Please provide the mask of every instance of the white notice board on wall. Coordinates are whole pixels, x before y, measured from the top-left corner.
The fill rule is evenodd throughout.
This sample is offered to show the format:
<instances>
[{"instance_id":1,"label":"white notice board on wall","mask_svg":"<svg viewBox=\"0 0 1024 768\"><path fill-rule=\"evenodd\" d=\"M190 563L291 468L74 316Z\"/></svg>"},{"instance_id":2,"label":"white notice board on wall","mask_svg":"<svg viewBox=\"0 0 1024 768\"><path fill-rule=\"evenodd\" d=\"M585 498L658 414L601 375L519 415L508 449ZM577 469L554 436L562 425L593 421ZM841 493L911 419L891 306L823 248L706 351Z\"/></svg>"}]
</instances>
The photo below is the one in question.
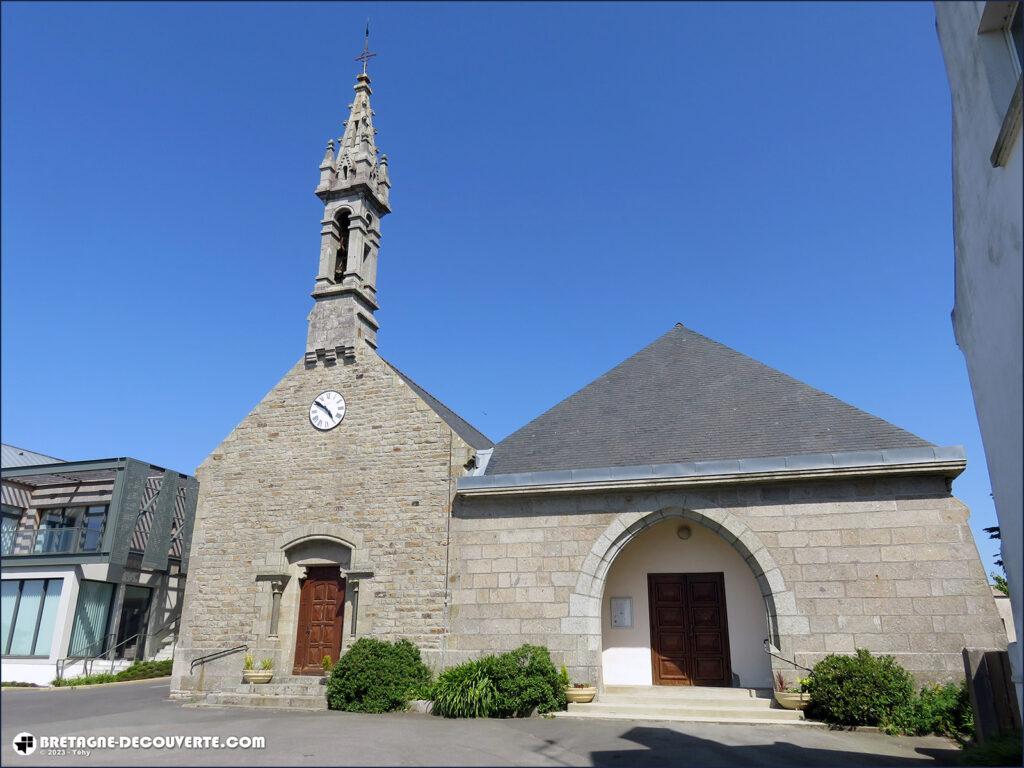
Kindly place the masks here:
<instances>
[{"instance_id":1,"label":"white notice board on wall","mask_svg":"<svg viewBox=\"0 0 1024 768\"><path fill-rule=\"evenodd\" d=\"M629 628L633 626L632 597L611 597L611 624L612 628Z\"/></svg>"}]
</instances>

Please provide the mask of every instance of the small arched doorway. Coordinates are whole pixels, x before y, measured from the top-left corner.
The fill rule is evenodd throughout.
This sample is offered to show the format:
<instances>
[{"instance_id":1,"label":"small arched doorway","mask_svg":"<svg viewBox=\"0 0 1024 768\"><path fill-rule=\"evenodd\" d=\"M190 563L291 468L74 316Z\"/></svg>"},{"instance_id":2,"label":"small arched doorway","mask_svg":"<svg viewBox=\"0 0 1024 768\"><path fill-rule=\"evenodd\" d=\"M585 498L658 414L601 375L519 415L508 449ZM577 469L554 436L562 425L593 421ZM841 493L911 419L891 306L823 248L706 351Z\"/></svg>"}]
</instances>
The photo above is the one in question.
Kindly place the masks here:
<instances>
[{"instance_id":1,"label":"small arched doorway","mask_svg":"<svg viewBox=\"0 0 1024 768\"><path fill-rule=\"evenodd\" d=\"M293 675L319 675L323 673L325 659L329 659L332 665L340 657L343 638L346 591L345 572L351 567L352 549L339 539L321 536L306 538L291 544L284 552L290 568L297 571L298 598Z\"/></svg>"}]
</instances>

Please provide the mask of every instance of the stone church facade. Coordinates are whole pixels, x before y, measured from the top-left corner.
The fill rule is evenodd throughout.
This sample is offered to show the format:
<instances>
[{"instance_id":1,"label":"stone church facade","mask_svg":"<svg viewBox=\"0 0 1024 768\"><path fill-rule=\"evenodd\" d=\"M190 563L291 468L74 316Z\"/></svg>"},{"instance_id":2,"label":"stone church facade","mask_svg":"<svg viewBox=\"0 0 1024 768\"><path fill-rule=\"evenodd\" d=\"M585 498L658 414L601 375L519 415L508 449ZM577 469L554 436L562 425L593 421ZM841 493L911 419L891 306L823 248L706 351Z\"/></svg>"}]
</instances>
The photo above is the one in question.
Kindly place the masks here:
<instances>
[{"instance_id":1,"label":"stone church facade","mask_svg":"<svg viewBox=\"0 0 1024 768\"><path fill-rule=\"evenodd\" d=\"M377 353L376 267L391 185L386 156L377 156L369 76L359 75L343 138L325 152L316 193L325 206L306 349L303 357L203 462L181 636L175 652L172 690L180 695L236 689L241 681L241 648L272 661L279 681L319 677L323 657L335 660L357 637L408 638L435 669L528 642L545 645L576 679L605 684L768 687L774 670L798 677L788 659L806 667L829 652L852 652L856 646L893 654L923 681L962 676L962 647L1005 647L1005 637L967 521L968 509L951 495L951 481L966 467L962 449L936 446L680 326L496 445Z\"/></svg>"}]
</instances>

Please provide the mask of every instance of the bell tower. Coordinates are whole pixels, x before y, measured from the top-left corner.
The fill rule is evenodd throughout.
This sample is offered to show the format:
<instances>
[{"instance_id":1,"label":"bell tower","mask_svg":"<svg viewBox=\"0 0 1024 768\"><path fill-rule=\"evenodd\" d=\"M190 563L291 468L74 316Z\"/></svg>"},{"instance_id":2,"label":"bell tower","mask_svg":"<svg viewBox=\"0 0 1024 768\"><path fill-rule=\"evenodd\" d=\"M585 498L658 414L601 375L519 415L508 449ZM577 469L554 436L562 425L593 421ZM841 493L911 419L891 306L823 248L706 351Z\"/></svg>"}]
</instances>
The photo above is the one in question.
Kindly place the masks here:
<instances>
[{"instance_id":1,"label":"bell tower","mask_svg":"<svg viewBox=\"0 0 1024 768\"><path fill-rule=\"evenodd\" d=\"M390 212L389 197L390 184L387 155L378 157L370 98L372 92L365 64L374 54L369 52L367 43L358 59L363 67L354 87L355 94L343 134L336 149L333 139L329 141L320 167L320 181L314 192L324 204L318 272L312 294L315 304L309 316L305 360L307 367L334 364L340 360L353 359L357 347L364 343L375 349L378 326L373 314L377 310L376 283L377 263L380 244L380 220Z\"/></svg>"}]
</instances>

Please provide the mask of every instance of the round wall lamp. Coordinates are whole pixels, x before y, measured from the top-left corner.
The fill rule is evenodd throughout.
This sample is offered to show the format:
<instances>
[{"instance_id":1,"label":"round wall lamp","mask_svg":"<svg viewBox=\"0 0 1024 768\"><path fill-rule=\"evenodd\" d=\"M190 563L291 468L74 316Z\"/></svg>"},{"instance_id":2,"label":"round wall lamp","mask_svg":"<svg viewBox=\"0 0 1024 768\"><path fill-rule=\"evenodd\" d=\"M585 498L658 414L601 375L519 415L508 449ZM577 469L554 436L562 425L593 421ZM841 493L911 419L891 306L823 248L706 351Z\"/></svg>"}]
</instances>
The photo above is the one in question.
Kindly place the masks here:
<instances>
[{"instance_id":1,"label":"round wall lamp","mask_svg":"<svg viewBox=\"0 0 1024 768\"><path fill-rule=\"evenodd\" d=\"M687 525L681 525L676 532L678 537L682 540L686 540L690 538L692 534L692 529Z\"/></svg>"}]
</instances>

